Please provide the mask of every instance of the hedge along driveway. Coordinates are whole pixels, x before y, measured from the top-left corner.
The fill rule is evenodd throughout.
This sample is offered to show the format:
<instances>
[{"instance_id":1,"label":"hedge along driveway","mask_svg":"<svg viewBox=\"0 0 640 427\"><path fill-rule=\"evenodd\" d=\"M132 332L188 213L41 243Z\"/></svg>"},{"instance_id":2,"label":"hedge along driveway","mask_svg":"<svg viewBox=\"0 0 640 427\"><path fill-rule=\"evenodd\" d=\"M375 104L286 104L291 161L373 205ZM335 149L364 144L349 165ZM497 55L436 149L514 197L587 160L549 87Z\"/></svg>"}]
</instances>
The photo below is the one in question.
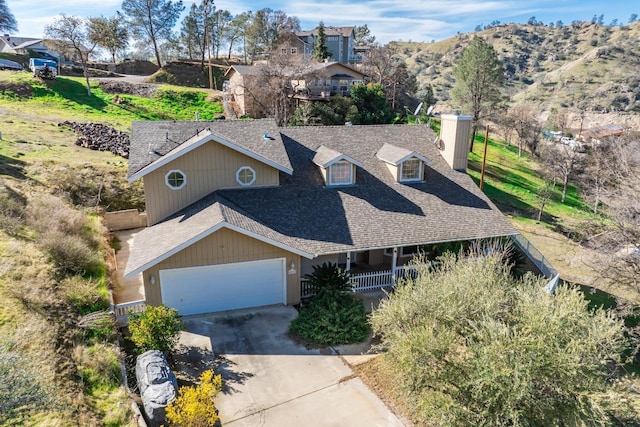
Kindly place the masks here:
<instances>
[{"instance_id":1,"label":"hedge along driveway","mask_svg":"<svg viewBox=\"0 0 640 427\"><path fill-rule=\"evenodd\" d=\"M402 422L356 377L350 367L332 349L308 349L292 341L287 334L290 322L298 315L294 307L280 306L271 306L266 308L251 309L184 317L185 330L181 338L181 344L190 347L209 347L221 361L218 371L222 374L224 382L223 391L216 399L222 425L235 427L260 425L267 426L300 425L315 427L346 425L355 427L386 426L403 426Z\"/></svg>"}]
</instances>

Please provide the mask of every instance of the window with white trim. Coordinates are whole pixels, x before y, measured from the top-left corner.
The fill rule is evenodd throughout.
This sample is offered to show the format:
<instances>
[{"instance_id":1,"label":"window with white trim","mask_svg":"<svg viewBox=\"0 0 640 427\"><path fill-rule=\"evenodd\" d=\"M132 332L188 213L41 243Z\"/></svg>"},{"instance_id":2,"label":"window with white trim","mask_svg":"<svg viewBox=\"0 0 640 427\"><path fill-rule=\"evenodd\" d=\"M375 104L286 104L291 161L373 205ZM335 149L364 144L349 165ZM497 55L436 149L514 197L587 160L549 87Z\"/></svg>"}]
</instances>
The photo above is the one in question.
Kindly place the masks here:
<instances>
[{"instance_id":1,"label":"window with white trim","mask_svg":"<svg viewBox=\"0 0 640 427\"><path fill-rule=\"evenodd\" d=\"M177 170L170 170L165 176L165 182L168 187L174 190L178 190L183 188L186 184L187 181L186 176L183 171Z\"/></svg>"},{"instance_id":2,"label":"window with white trim","mask_svg":"<svg viewBox=\"0 0 640 427\"><path fill-rule=\"evenodd\" d=\"M236 179L239 184L243 186L250 186L255 182L256 178L256 173L251 167L247 166L243 166L238 169L236 173Z\"/></svg>"},{"instance_id":3,"label":"window with white trim","mask_svg":"<svg viewBox=\"0 0 640 427\"><path fill-rule=\"evenodd\" d=\"M340 160L329 167L329 185L347 185L353 183L353 169L352 164L348 161L344 160Z\"/></svg>"},{"instance_id":4,"label":"window with white trim","mask_svg":"<svg viewBox=\"0 0 640 427\"><path fill-rule=\"evenodd\" d=\"M402 182L411 181L422 181L422 161L416 157L406 160L401 164L400 179L398 179Z\"/></svg>"},{"instance_id":5,"label":"window with white trim","mask_svg":"<svg viewBox=\"0 0 640 427\"><path fill-rule=\"evenodd\" d=\"M296 47L292 47L291 49L291 53L292 55L296 55L297 53L297 49Z\"/></svg>"}]
</instances>

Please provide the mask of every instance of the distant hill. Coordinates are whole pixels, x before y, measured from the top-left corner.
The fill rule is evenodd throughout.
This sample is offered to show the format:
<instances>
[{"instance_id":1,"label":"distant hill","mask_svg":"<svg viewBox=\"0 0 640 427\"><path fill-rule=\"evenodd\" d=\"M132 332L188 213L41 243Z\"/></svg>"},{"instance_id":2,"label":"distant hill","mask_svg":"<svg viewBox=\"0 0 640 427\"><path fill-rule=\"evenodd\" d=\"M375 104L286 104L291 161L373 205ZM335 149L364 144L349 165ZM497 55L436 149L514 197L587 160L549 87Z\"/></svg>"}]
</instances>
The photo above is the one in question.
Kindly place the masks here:
<instances>
[{"instance_id":1,"label":"distant hill","mask_svg":"<svg viewBox=\"0 0 640 427\"><path fill-rule=\"evenodd\" d=\"M449 102L451 88L455 81L452 74L454 64L475 35L482 37L485 41L493 45L505 66L507 81L506 93L514 103L528 103L538 107L543 119L551 108L563 108L573 112L574 123L579 111L586 111L586 125L617 123L640 131L640 22L618 27L605 26L587 22L577 22L572 24L552 27L540 24L501 24L478 32L462 34L435 43L391 42L398 56L404 59L410 72L416 75L421 88L431 83L435 94L445 109L457 108Z\"/></svg>"}]
</instances>

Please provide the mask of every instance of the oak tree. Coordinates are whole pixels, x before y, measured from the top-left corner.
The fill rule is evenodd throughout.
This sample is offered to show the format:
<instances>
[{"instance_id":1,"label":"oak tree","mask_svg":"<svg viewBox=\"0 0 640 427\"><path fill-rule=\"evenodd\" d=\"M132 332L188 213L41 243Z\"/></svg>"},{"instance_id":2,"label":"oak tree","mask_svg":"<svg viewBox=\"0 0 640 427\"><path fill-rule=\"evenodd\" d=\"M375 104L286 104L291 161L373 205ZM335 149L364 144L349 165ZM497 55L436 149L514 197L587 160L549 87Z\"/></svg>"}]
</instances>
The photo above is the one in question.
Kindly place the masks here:
<instances>
[{"instance_id":1,"label":"oak tree","mask_svg":"<svg viewBox=\"0 0 640 427\"><path fill-rule=\"evenodd\" d=\"M160 52L162 42L171 38L173 32L173 28L185 7L181 0L174 2L170 0L123 0L122 9L128 20L133 35L137 37L142 38L152 45L156 57L157 65L162 68Z\"/></svg>"},{"instance_id":2,"label":"oak tree","mask_svg":"<svg viewBox=\"0 0 640 427\"><path fill-rule=\"evenodd\" d=\"M91 96L91 90L88 72L88 56L96 46L96 42L92 35L93 29L90 25L89 21L83 18L72 16L62 14L59 18L54 19L53 23L46 26L43 33L52 39L48 42L56 50L60 52L72 52L80 59L85 77L88 96Z\"/></svg>"}]
</instances>

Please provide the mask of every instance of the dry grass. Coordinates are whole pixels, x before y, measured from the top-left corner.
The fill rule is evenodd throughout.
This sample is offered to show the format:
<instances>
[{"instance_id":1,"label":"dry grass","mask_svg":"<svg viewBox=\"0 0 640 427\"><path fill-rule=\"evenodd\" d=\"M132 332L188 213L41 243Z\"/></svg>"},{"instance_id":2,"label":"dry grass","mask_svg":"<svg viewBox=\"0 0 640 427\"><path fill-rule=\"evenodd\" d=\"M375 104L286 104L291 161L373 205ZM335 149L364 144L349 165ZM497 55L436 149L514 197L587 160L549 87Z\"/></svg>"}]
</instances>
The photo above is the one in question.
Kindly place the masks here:
<instances>
[{"instance_id":1,"label":"dry grass","mask_svg":"<svg viewBox=\"0 0 640 427\"><path fill-rule=\"evenodd\" d=\"M424 425L423 420L417 419L416 414L412 414L411 407L408 403L406 396L402 396L397 386L398 382L394 378L389 369L384 366L384 355L379 355L367 361L351 367L354 372L389 408L392 412L402 420L406 427L410 427L414 425Z\"/></svg>"},{"instance_id":2,"label":"dry grass","mask_svg":"<svg viewBox=\"0 0 640 427\"><path fill-rule=\"evenodd\" d=\"M512 221L513 225L547 258L560 274L562 279L566 281L598 289L630 301L638 302L640 296L627 290L621 288L602 277L598 271L598 266L606 265L608 255L591 249L571 240L562 234L552 231L543 225L532 222Z\"/></svg>"}]
</instances>

